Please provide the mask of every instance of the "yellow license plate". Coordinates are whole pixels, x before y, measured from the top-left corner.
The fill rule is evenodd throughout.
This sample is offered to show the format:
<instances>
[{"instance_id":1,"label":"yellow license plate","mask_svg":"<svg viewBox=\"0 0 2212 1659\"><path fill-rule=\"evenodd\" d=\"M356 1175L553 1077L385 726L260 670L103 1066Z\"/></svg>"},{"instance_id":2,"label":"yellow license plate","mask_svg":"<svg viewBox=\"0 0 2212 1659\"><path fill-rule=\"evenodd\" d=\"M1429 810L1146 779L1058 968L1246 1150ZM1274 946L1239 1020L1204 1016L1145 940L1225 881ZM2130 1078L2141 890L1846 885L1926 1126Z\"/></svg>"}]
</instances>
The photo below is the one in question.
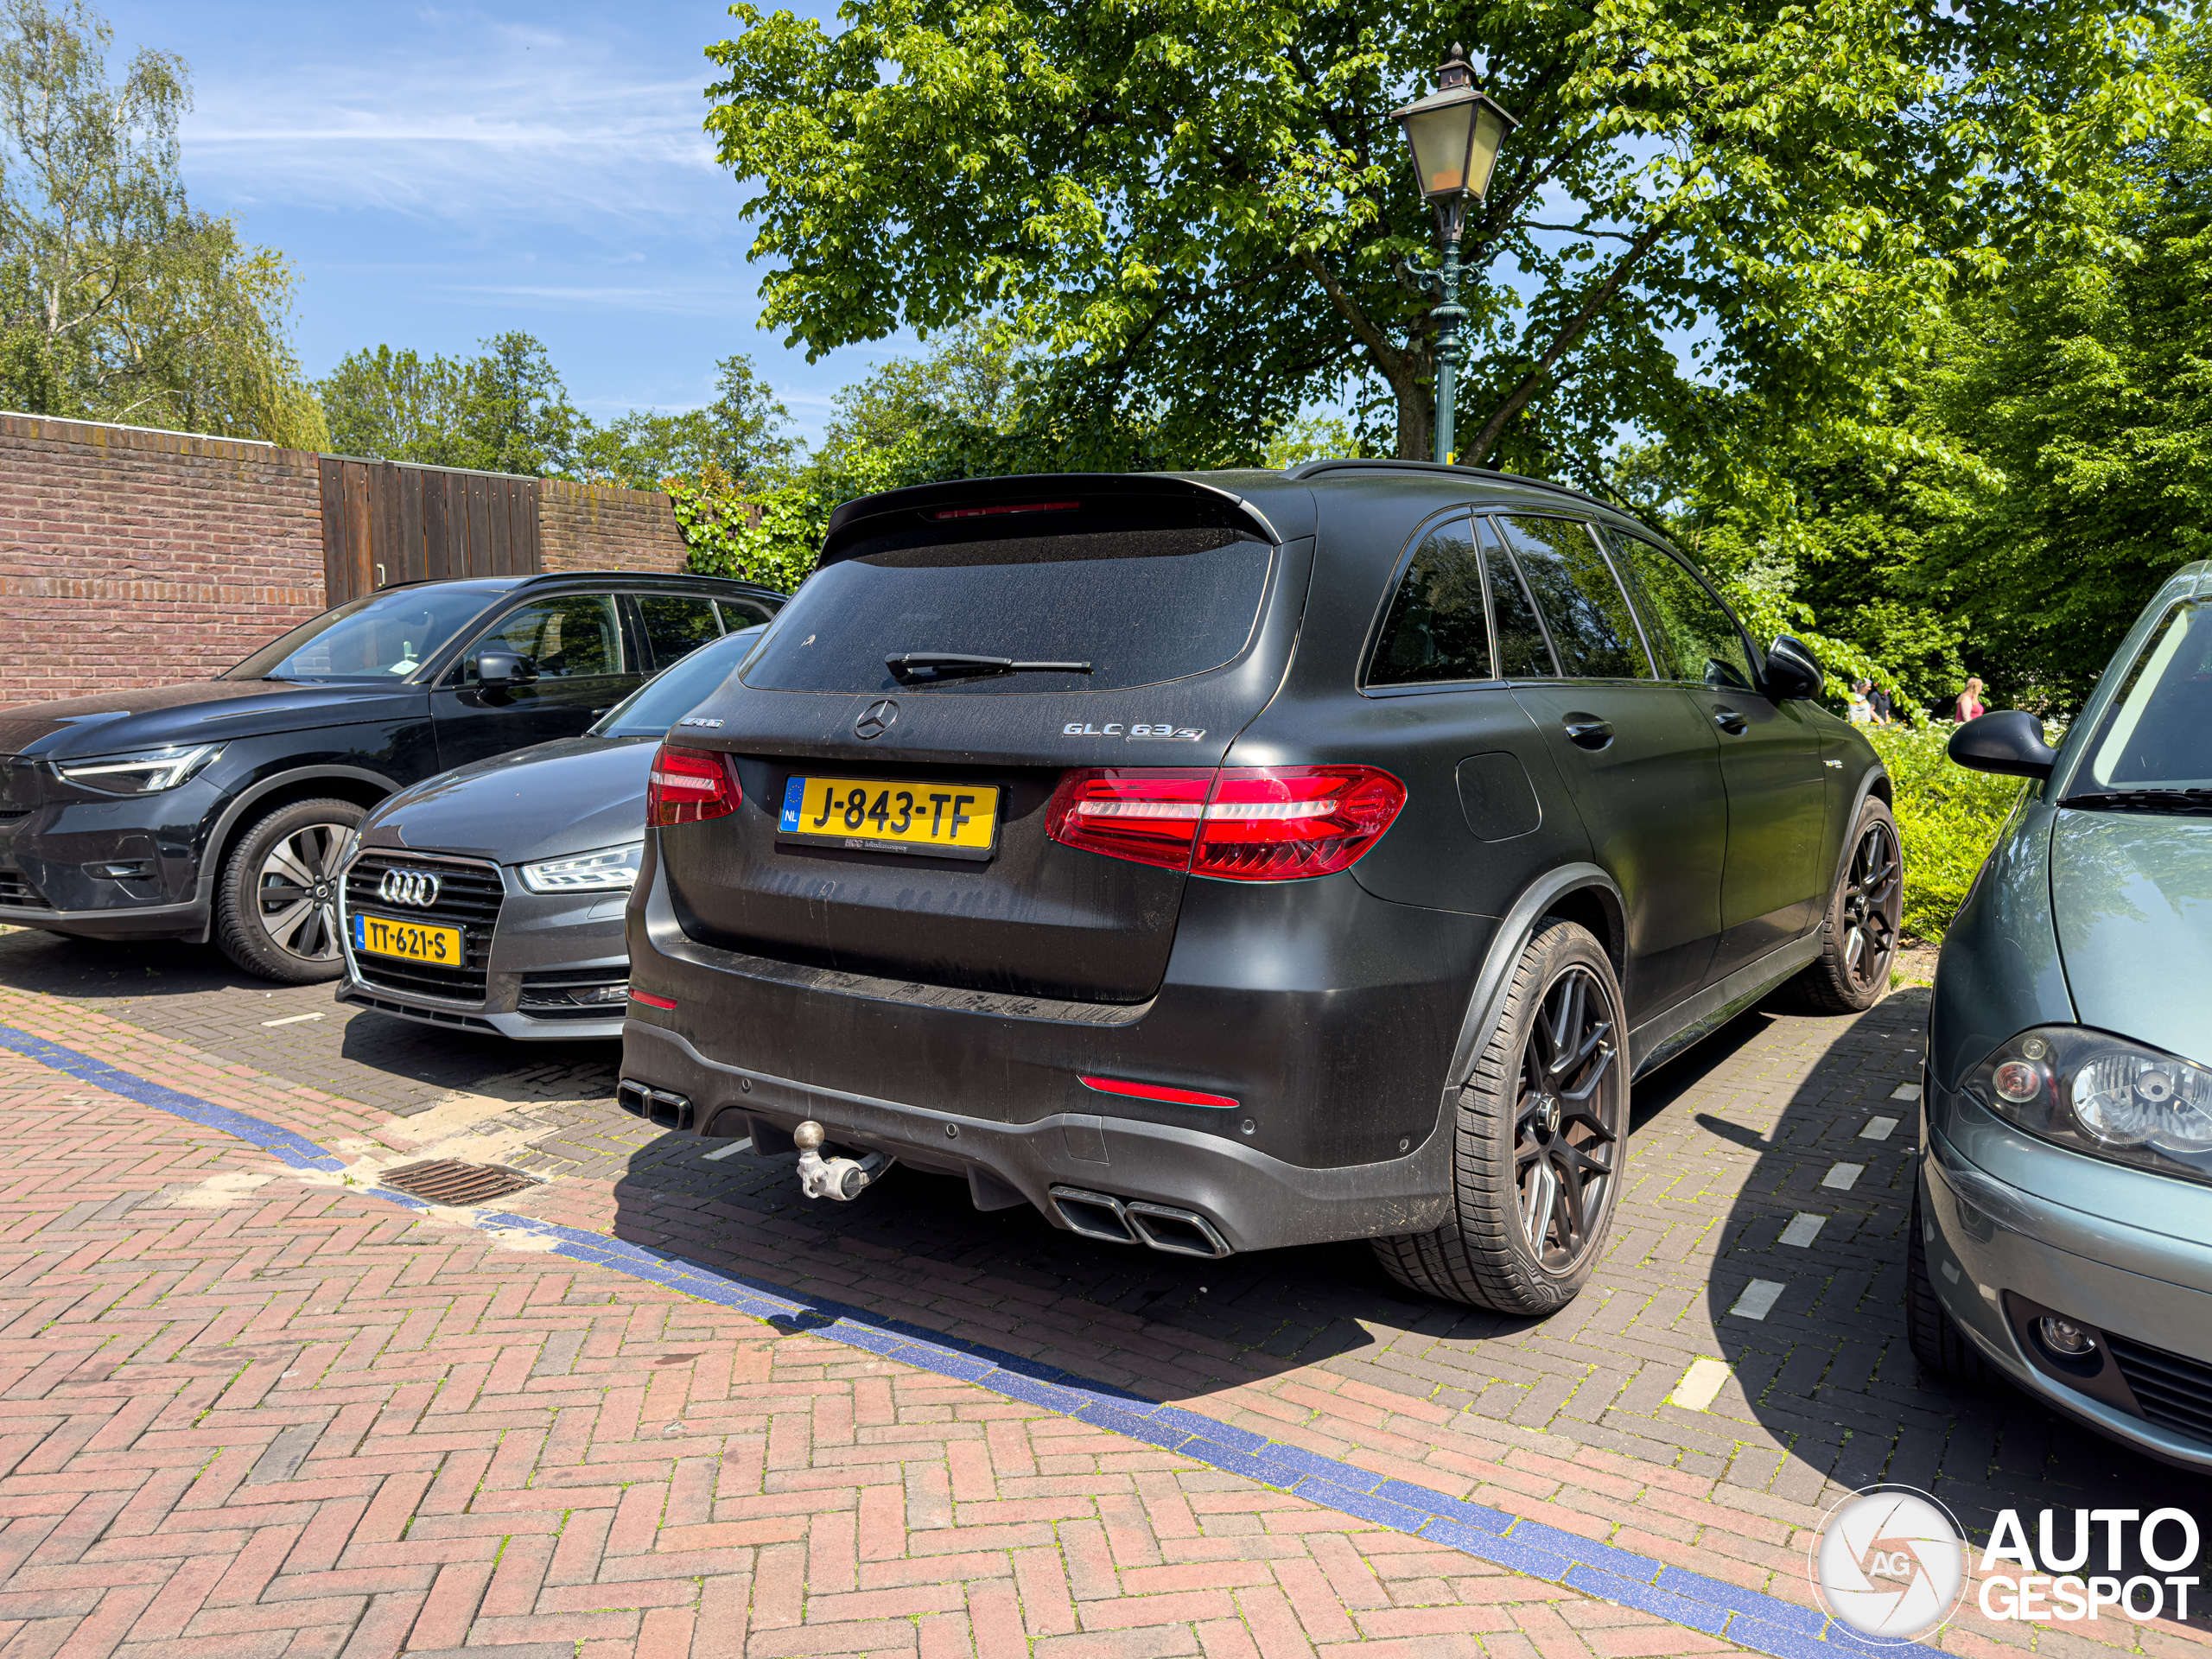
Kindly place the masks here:
<instances>
[{"instance_id":1,"label":"yellow license plate","mask_svg":"<svg viewBox=\"0 0 2212 1659\"><path fill-rule=\"evenodd\" d=\"M996 786L858 779L793 776L786 782L778 838L836 845L853 849L978 860L988 860L995 849L999 790Z\"/></svg>"},{"instance_id":2,"label":"yellow license plate","mask_svg":"<svg viewBox=\"0 0 2212 1659\"><path fill-rule=\"evenodd\" d=\"M357 913L353 917L353 944L357 950L416 962L456 968L466 966L461 929L400 921Z\"/></svg>"}]
</instances>

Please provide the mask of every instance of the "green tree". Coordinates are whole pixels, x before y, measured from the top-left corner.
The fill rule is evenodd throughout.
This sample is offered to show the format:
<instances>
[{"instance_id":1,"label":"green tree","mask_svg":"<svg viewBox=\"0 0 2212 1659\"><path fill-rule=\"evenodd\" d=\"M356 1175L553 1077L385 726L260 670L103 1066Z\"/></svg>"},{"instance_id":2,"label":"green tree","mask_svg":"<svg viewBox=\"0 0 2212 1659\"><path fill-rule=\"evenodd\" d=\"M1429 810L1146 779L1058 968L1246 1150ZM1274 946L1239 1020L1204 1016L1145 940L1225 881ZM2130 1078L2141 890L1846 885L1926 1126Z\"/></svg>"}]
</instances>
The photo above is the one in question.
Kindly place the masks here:
<instances>
[{"instance_id":1,"label":"green tree","mask_svg":"<svg viewBox=\"0 0 2212 1659\"><path fill-rule=\"evenodd\" d=\"M340 452L384 459L535 476L574 476L591 424L573 405L543 345L526 332L509 331L479 341L486 350L476 358L423 357L413 350L381 346L349 353L316 387L328 418L332 442Z\"/></svg>"},{"instance_id":2,"label":"green tree","mask_svg":"<svg viewBox=\"0 0 2212 1659\"><path fill-rule=\"evenodd\" d=\"M1944 708L1969 671L1989 682L1993 702L2063 711L2075 707L2155 586L2183 562L2212 556L2212 131L2203 115L2212 88L2212 34L2201 24L2177 30L2159 46L2158 68L2174 91L2174 120L2100 157L2070 215L2040 228L1987 280L1955 291L1914 330L1914 369L1883 389L1867 419L1831 428L1821 455L1793 470L1785 489L1761 501L1706 501L1696 509L1709 557L1802 606L1821 630L1890 669L1916 701Z\"/></svg>"},{"instance_id":3,"label":"green tree","mask_svg":"<svg viewBox=\"0 0 2212 1659\"><path fill-rule=\"evenodd\" d=\"M1863 405L1910 319L2060 204L2083 158L2137 130L2145 105L2138 16L2078 0L1960 10L1897 0L1820 0L1793 5L1628 0L1597 10L1510 0L1414 11L1363 0L1328 7L1173 0L1135 10L1095 0L848 0L836 29L741 3L739 35L708 49L726 76L709 91L721 159L753 189L768 322L817 353L906 327L928 334L995 308L1066 372L1039 378L1064 425L1142 429L1155 448L1192 463L1251 459L1303 409L1341 399L1368 411L1401 456L1428 453L1433 370L1427 302L1394 279L1400 261L1430 257L1433 233L1388 111L1418 90L1454 35L1481 47L1488 89L1522 120L1468 230L1471 362L1461 395L1462 459L1598 477L1621 429L1661 438L1734 488L1753 487L1811 431Z\"/></svg>"},{"instance_id":4,"label":"green tree","mask_svg":"<svg viewBox=\"0 0 2212 1659\"><path fill-rule=\"evenodd\" d=\"M116 420L320 448L324 425L286 338L292 276L280 254L242 243L234 221L192 210L179 176L178 121L190 103L187 68L175 55L141 49L118 83L106 78L112 30L83 0L50 10L39 0L6 0L0 7L0 402L29 412Z\"/></svg>"},{"instance_id":5,"label":"green tree","mask_svg":"<svg viewBox=\"0 0 2212 1659\"><path fill-rule=\"evenodd\" d=\"M798 451L797 440L789 433L790 413L754 372L751 357L737 353L717 362L716 398L702 408L673 412L635 410L588 433L579 444L579 463L584 475L642 489L658 488L660 479L673 474L698 474L711 465L728 478L766 486L787 476Z\"/></svg>"}]
</instances>

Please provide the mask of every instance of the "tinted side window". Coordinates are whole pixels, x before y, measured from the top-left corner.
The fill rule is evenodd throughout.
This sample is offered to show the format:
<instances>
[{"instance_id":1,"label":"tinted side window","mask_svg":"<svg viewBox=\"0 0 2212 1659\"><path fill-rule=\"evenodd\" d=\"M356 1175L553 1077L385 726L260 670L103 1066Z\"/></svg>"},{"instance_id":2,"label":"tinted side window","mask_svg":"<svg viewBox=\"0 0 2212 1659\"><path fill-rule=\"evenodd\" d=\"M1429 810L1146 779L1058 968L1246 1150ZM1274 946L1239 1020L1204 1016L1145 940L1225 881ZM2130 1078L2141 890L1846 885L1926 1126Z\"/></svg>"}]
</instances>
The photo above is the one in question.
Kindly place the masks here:
<instances>
[{"instance_id":1,"label":"tinted side window","mask_svg":"<svg viewBox=\"0 0 2212 1659\"><path fill-rule=\"evenodd\" d=\"M531 659L541 679L582 677L624 672L620 631L612 595L569 595L520 609L502 619L474 643L470 657L485 651L512 651Z\"/></svg>"},{"instance_id":2,"label":"tinted side window","mask_svg":"<svg viewBox=\"0 0 2212 1659\"><path fill-rule=\"evenodd\" d=\"M1617 533L1614 540L1643 594L1643 607L1663 653L1672 658L1669 672L1677 680L1751 690L1755 683L1751 658L1742 633L1723 607L1679 562L1653 544Z\"/></svg>"},{"instance_id":3,"label":"tinted side window","mask_svg":"<svg viewBox=\"0 0 2212 1659\"><path fill-rule=\"evenodd\" d=\"M1366 677L1370 685L1479 681L1494 677L1481 575L1469 518L1463 515L1433 527L1416 547L1395 588Z\"/></svg>"},{"instance_id":4,"label":"tinted side window","mask_svg":"<svg viewBox=\"0 0 2212 1659\"><path fill-rule=\"evenodd\" d=\"M754 601L723 599L717 601L724 629L734 632L764 624L773 619L770 606Z\"/></svg>"},{"instance_id":5,"label":"tinted side window","mask_svg":"<svg viewBox=\"0 0 2212 1659\"><path fill-rule=\"evenodd\" d=\"M709 599L663 594L639 594L637 601L656 667L664 668L702 644L719 637L723 630L716 616L715 602Z\"/></svg>"},{"instance_id":6,"label":"tinted side window","mask_svg":"<svg viewBox=\"0 0 2212 1659\"><path fill-rule=\"evenodd\" d=\"M1486 519L1483 520L1483 537L1495 616L1497 648L1502 676L1511 678L1548 678L1560 673L1541 622L1517 571Z\"/></svg>"},{"instance_id":7,"label":"tinted side window","mask_svg":"<svg viewBox=\"0 0 2212 1659\"><path fill-rule=\"evenodd\" d=\"M1563 676L1576 678L1649 678L1651 672L1627 600L1589 528L1580 521L1502 514L1495 519L1521 566L1538 607L1547 621Z\"/></svg>"}]
</instances>

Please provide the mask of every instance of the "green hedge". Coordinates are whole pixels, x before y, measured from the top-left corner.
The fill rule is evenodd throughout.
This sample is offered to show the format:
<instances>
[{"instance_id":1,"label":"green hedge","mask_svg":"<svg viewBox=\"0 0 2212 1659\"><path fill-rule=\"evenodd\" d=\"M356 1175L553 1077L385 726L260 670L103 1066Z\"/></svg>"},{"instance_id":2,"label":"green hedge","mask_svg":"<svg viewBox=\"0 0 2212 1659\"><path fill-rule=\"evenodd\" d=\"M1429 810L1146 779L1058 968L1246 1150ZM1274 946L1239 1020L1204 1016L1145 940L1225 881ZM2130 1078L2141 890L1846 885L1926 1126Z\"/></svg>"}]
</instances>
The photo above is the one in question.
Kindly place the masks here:
<instances>
[{"instance_id":1,"label":"green hedge","mask_svg":"<svg viewBox=\"0 0 2212 1659\"><path fill-rule=\"evenodd\" d=\"M1943 723L1915 728L1896 726L1866 728L1868 736L1891 772L1905 866L1904 928L1907 933L1936 942L1942 939L2022 789L2021 780L1970 771L1950 762L1945 751L1954 728Z\"/></svg>"}]
</instances>

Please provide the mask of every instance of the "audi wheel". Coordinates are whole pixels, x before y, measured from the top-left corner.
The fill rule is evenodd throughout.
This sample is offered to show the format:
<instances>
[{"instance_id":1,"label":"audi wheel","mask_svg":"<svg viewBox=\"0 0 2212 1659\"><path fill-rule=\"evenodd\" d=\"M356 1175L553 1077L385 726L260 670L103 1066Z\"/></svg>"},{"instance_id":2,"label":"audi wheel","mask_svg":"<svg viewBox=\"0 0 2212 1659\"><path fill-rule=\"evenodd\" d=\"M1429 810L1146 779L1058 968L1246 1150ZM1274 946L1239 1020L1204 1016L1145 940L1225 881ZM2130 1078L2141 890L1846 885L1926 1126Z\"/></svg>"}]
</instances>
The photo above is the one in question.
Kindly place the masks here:
<instances>
[{"instance_id":1,"label":"audi wheel","mask_svg":"<svg viewBox=\"0 0 2212 1659\"><path fill-rule=\"evenodd\" d=\"M287 983L310 983L336 979L344 970L339 930L340 860L346 840L366 814L360 805L338 799L314 799L281 807L256 822L234 845L219 881L213 920L213 940L229 960L249 973Z\"/></svg>"}]
</instances>

